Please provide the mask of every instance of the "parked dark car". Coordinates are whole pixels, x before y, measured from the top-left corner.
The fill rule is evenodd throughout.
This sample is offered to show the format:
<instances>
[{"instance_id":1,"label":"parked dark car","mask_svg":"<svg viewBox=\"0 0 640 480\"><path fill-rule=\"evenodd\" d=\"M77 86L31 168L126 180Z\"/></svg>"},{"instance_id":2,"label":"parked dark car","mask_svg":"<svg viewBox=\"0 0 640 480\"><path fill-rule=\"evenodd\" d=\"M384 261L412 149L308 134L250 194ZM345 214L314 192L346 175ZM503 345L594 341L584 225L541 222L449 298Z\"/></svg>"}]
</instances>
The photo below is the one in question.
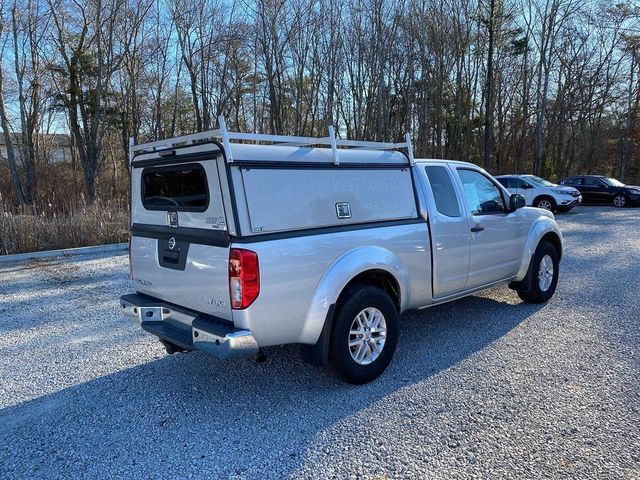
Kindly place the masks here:
<instances>
[{"instance_id":1,"label":"parked dark car","mask_svg":"<svg viewBox=\"0 0 640 480\"><path fill-rule=\"evenodd\" d=\"M568 177L559 182L560 184L574 187L580 191L582 195L584 203L611 204L617 207L621 207L640 204L640 187L627 185L613 178L599 175L582 175L576 176Z\"/></svg>"}]
</instances>

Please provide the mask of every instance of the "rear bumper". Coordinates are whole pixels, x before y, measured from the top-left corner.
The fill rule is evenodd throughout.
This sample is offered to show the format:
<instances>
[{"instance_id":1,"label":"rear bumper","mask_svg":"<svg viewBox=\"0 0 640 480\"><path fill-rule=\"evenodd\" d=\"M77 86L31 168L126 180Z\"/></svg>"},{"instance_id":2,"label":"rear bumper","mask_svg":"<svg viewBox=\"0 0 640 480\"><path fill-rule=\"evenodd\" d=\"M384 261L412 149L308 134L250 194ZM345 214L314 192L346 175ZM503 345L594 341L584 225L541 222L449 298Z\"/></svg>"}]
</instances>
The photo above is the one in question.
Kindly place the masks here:
<instances>
[{"instance_id":1,"label":"rear bumper","mask_svg":"<svg viewBox=\"0 0 640 480\"><path fill-rule=\"evenodd\" d=\"M199 350L213 355L221 359L246 358L255 355L258 351L258 345L252 333L248 330L237 329L228 321L179 307L146 295L136 294L129 294L121 297L120 305L124 314L138 323L146 331L185 350Z\"/></svg>"}]
</instances>

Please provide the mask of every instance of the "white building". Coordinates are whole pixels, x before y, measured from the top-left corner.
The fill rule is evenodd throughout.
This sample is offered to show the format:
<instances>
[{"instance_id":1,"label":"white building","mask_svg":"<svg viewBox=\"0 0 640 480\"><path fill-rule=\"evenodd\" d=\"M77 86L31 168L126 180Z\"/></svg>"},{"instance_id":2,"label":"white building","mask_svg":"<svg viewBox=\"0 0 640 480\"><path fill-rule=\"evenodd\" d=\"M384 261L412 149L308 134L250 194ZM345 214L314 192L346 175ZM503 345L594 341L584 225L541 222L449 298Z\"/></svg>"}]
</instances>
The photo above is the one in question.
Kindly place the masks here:
<instances>
[{"instance_id":1,"label":"white building","mask_svg":"<svg viewBox=\"0 0 640 480\"><path fill-rule=\"evenodd\" d=\"M42 156L36 160L43 161L49 164L63 163L72 161L70 136L66 134L39 134L35 140L37 143L36 151ZM18 132L12 135L12 141L15 149L16 159L19 160L21 154L20 150L21 146L22 138ZM4 135L0 133L0 160L6 163L7 155L7 148Z\"/></svg>"}]
</instances>

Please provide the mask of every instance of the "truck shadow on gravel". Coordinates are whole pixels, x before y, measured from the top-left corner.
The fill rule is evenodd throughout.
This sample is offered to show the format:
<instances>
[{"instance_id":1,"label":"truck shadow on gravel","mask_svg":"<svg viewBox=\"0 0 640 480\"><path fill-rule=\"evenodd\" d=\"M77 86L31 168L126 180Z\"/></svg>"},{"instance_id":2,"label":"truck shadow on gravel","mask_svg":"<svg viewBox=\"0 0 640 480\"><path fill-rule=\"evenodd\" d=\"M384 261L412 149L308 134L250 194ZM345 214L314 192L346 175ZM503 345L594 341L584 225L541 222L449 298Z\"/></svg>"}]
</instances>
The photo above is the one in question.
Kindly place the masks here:
<instances>
[{"instance_id":1,"label":"truck shadow on gravel","mask_svg":"<svg viewBox=\"0 0 640 480\"><path fill-rule=\"evenodd\" d=\"M406 387L420 386L423 390L425 409L429 408L430 377L453 366L501 338L543 307L520 303L514 293L493 290L506 301L477 296L422 311L410 312L402 317L401 334L395 358L388 370L376 381L360 387L344 384L330 371L303 364L294 346L267 349L268 360L260 364L250 361L221 362L200 353L169 356L83 383L0 411L0 469L9 474L49 477L63 476L152 478L171 472L182 478L191 475L208 477L283 477L295 471L303 461L307 452L323 433L342 420L353 416ZM400 403L392 408L403 409Z\"/></svg>"}]
</instances>

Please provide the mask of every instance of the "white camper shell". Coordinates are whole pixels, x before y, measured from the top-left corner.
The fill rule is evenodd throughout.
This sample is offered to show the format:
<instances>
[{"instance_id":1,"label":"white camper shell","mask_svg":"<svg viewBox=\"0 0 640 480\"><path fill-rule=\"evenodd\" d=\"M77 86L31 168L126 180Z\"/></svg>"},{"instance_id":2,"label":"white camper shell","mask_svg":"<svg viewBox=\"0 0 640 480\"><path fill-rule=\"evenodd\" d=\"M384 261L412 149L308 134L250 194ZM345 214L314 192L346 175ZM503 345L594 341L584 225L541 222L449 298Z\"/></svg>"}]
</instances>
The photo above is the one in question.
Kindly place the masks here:
<instances>
[{"instance_id":1,"label":"white camper shell","mask_svg":"<svg viewBox=\"0 0 640 480\"><path fill-rule=\"evenodd\" d=\"M167 141L131 147L132 185L134 189L141 184L143 173L172 169L180 165L200 165L207 179L209 202L206 208L196 209L177 206L179 227L224 231L233 236L241 237L270 233L382 221L417 218L417 208L410 168L412 157L395 149L406 148L411 152L410 142L396 144L371 142L336 141L336 148L319 148L311 146L331 141L325 138L287 137L264 135L236 134L243 141L273 142L267 145L230 143L235 137L222 129L193 136L181 137L174 143ZM168 226L167 213L172 205L150 209L143 204L144 195L132 197L132 216L136 223ZM224 139L224 143L216 142L216 138Z\"/></svg>"}]
</instances>

